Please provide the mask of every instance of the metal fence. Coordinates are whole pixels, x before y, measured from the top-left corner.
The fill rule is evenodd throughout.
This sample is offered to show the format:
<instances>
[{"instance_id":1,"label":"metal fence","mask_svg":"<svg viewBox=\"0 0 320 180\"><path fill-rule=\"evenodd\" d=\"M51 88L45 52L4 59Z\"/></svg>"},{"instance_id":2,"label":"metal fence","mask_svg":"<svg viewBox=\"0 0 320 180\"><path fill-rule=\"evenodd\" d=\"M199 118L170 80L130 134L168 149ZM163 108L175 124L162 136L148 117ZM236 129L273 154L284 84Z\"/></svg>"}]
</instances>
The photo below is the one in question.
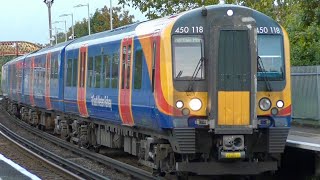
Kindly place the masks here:
<instances>
[{"instance_id":1,"label":"metal fence","mask_svg":"<svg viewBox=\"0 0 320 180\"><path fill-rule=\"evenodd\" d=\"M307 123L312 123L320 124L320 66L297 66L291 68L292 95L292 107L293 119L298 120L304 121Z\"/></svg>"}]
</instances>

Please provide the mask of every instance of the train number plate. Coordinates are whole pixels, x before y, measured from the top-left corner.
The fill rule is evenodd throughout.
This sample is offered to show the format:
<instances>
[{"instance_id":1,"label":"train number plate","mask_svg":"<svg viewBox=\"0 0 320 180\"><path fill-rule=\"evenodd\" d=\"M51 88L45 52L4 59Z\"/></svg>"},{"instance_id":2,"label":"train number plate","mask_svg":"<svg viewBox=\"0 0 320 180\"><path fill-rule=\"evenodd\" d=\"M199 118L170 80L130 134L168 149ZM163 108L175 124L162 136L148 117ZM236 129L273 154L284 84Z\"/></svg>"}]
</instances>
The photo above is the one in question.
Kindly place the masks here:
<instances>
[{"instance_id":1,"label":"train number plate","mask_svg":"<svg viewBox=\"0 0 320 180\"><path fill-rule=\"evenodd\" d=\"M236 158L241 158L241 153L239 152L235 152L231 153L226 153L225 156L227 158L231 158L229 159Z\"/></svg>"}]
</instances>

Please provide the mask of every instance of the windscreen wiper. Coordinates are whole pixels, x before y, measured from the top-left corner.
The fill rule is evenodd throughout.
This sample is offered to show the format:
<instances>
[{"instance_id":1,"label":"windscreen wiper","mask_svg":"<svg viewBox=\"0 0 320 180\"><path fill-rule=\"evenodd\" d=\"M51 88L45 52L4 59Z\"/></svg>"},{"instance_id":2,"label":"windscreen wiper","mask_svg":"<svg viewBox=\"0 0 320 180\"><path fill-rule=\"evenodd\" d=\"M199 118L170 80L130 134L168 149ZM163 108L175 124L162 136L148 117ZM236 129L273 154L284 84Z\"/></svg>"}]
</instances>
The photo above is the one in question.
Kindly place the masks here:
<instances>
[{"instance_id":1,"label":"windscreen wiper","mask_svg":"<svg viewBox=\"0 0 320 180\"><path fill-rule=\"evenodd\" d=\"M183 72L181 69L176 77L176 79L180 78Z\"/></svg>"},{"instance_id":2,"label":"windscreen wiper","mask_svg":"<svg viewBox=\"0 0 320 180\"><path fill-rule=\"evenodd\" d=\"M188 88L187 91L188 92L194 91L193 90L194 81L203 65L204 61L205 58L203 57L202 56L199 60L197 65L194 71L190 81L189 82Z\"/></svg>"},{"instance_id":3,"label":"windscreen wiper","mask_svg":"<svg viewBox=\"0 0 320 180\"><path fill-rule=\"evenodd\" d=\"M272 91L269 79L268 79L266 71L263 64L262 60L260 56L257 57L258 63L258 70L260 70L263 74L264 79L267 89L267 91Z\"/></svg>"}]
</instances>

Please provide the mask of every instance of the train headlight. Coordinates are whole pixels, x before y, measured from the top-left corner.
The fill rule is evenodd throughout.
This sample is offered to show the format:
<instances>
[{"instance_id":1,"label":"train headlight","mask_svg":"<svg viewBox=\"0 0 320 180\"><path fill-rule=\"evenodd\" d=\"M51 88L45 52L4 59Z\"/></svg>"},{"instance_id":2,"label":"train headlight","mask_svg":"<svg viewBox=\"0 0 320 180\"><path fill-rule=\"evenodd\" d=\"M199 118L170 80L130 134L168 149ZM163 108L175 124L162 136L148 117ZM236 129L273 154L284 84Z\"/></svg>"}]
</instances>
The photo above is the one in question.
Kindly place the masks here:
<instances>
[{"instance_id":1,"label":"train headlight","mask_svg":"<svg viewBox=\"0 0 320 180\"><path fill-rule=\"evenodd\" d=\"M278 108L283 108L284 106L284 102L281 100L279 100L279 102L278 100L276 104Z\"/></svg>"},{"instance_id":2,"label":"train headlight","mask_svg":"<svg viewBox=\"0 0 320 180\"><path fill-rule=\"evenodd\" d=\"M271 101L267 98L262 98L261 100L260 98L259 105L259 106L261 110L266 111L270 109L271 107Z\"/></svg>"},{"instance_id":3,"label":"train headlight","mask_svg":"<svg viewBox=\"0 0 320 180\"><path fill-rule=\"evenodd\" d=\"M196 98L195 98L193 99L189 102L189 104L190 108L194 111L197 111L201 109L202 105L202 103L200 99Z\"/></svg>"},{"instance_id":4,"label":"train headlight","mask_svg":"<svg viewBox=\"0 0 320 180\"><path fill-rule=\"evenodd\" d=\"M181 109L184 105L184 103L180 100L179 99L176 103L176 107L179 109Z\"/></svg>"}]
</instances>

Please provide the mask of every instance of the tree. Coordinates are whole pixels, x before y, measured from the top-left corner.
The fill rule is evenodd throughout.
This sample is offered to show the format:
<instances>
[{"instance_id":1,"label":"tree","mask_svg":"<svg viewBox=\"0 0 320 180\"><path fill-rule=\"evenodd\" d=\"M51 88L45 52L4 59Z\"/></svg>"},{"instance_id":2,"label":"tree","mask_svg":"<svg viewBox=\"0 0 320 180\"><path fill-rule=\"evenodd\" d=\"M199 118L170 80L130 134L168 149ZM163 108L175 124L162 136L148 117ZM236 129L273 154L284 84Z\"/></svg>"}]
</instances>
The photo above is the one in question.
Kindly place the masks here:
<instances>
[{"instance_id":1,"label":"tree","mask_svg":"<svg viewBox=\"0 0 320 180\"><path fill-rule=\"evenodd\" d=\"M183 1L179 0L119 0L119 4L122 4L123 6L127 6L135 8L135 9L139 9L142 13L147 13L146 15L149 19L153 19L173 14L196 8L201 6L201 0L192 0L194 1L188 0ZM207 0L205 5L212 4L216 4L220 1L218 0ZM227 0L228 2L233 0Z\"/></svg>"},{"instance_id":2,"label":"tree","mask_svg":"<svg viewBox=\"0 0 320 180\"><path fill-rule=\"evenodd\" d=\"M320 5L317 0L311 0L307 1L299 1L294 4L291 8L291 12L290 16L286 16L287 22L284 22L284 25L288 30L291 42L291 53L292 65L320 65L320 38L319 40L320 34Z\"/></svg>"},{"instance_id":3,"label":"tree","mask_svg":"<svg viewBox=\"0 0 320 180\"><path fill-rule=\"evenodd\" d=\"M95 13L93 15L90 19L91 23L91 33L96 33L108 30L110 29L110 9L106 6L104 6L104 7L100 9L96 9ZM113 28L121 27L122 26L133 23L134 16L133 15L129 15L129 11L123 11L121 7L114 7L113 10ZM74 25L75 34L76 38L88 35L88 23L87 19L84 18L83 20L78 22ZM68 34L68 38L72 34L71 32L72 30L70 26Z\"/></svg>"},{"instance_id":4,"label":"tree","mask_svg":"<svg viewBox=\"0 0 320 180\"><path fill-rule=\"evenodd\" d=\"M60 32L57 34L58 35L54 37L56 38L57 36L57 41L58 43L65 42L65 33L64 32Z\"/></svg>"},{"instance_id":5,"label":"tree","mask_svg":"<svg viewBox=\"0 0 320 180\"><path fill-rule=\"evenodd\" d=\"M82 21L78 22L75 23L74 27L74 31L75 35L77 38L80 37L85 36L89 34L88 31L88 23L87 19L84 18ZM69 32L70 30L70 36L71 34L72 29L70 27Z\"/></svg>"},{"instance_id":6,"label":"tree","mask_svg":"<svg viewBox=\"0 0 320 180\"><path fill-rule=\"evenodd\" d=\"M6 63L15 58L17 56L0 56L0 81L1 81L2 73L2 68L1 67ZM1 87L1 83L0 84L0 94L2 94Z\"/></svg>"},{"instance_id":7,"label":"tree","mask_svg":"<svg viewBox=\"0 0 320 180\"><path fill-rule=\"evenodd\" d=\"M132 7L136 9L140 9L141 13L146 13L146 15L149 19L153 19L165 16L182 12L188 10L203 6L202 0L183 0L185 1L177 0L155 0L157 1L149 0L119 0L119 4L126 6ZM276 8L275 5L274 0L225 0L225 3L242 5L264 12L271 17L275 17L274 10ZM218 4L220 0L208 0L204 2L204 5L211 5ZM276 0L282 4L284 0Z\"/></svg>"}]
</instances>

